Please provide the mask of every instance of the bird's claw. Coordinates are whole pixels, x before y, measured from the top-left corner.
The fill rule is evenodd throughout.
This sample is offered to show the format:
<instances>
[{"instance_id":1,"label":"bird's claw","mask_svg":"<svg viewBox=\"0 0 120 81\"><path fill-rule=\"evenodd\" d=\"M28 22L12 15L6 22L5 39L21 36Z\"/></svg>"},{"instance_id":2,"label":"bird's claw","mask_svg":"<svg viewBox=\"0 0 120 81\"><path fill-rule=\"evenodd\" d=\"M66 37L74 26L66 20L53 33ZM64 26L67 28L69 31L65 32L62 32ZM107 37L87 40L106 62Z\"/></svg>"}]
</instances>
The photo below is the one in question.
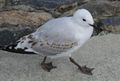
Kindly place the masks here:
<instances>
[{"instance_id":1,"label":"bird's claw","mask_svg":"<svg viewBox=\"0 0 120 81\"><path fill-rule=\"evenodd\" d=\"M53 69L58 68L55 66L53 66L52 62L48 62L50 63L41 63L41 65L42 69L48 72L49 72Z\"/></svg>"},{"instance_id":2,"label":"bird's claw","mask_svg":"<svg viewBox=\"0 0 120 81\"><path fill-rule=\"evenodd\" d=\"M93 75L92 70L93 72L94 68L89 68L85 65L79 68L78 69L83 73L89 75Z\"/></svg>"}]
</instances>

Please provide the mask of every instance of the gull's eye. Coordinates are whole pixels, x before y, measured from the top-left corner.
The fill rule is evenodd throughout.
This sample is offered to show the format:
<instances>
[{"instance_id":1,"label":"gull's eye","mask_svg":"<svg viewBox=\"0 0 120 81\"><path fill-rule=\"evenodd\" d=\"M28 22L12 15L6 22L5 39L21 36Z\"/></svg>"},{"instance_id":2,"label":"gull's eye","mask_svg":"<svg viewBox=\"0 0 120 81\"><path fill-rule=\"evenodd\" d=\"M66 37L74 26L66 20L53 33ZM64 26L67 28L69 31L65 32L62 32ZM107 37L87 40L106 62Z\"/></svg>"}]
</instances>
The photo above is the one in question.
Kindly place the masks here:
<instances>
[{"instance_id":1,"label":"gull's eye","mask_svg":"<svg viewBox=\"0 0 120 81\"><path fill-rule=\"evenodd\" d=\"M81 19L84 21L86 21L86 19Z\"/></svg>"}]
</instances>

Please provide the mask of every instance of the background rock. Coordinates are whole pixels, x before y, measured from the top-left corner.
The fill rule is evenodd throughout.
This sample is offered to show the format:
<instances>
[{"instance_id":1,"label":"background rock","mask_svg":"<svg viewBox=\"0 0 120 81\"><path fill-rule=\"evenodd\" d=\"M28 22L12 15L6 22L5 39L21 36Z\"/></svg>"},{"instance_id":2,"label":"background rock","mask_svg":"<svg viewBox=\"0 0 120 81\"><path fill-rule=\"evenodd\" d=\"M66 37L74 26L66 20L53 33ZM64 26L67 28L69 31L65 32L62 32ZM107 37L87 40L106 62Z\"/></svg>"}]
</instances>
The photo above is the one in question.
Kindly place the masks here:
<instances>
[{"instance_id":1,"label":"background rock","mask_svg":"<svg viewBox=\"0 0 120 81\"><path fill-rule=\"evenodd\" d=\"M78 5L82 5L92 0L77 0L78 4Z\"/></svg>"},{"instance_id":2,"label":"background rock","mask_svg":"<svg viewBox=\"0 0 120 81\"><path fill-rule=\"evenodd\" d=\"M17 28L19 27L15 28L17 27L14 28L12 25L12 27L8 29L8 28L1 29L0 32L0 40L1 38L0 42L0 46L5 45L9 45L7 44L15 43L18 39L19 41L19 38L31 33L36 30L34 29L36 28L24 27L25 28L21 27Z\"/></svg>"},{"instance_id":3,"label":"background rock","mask_svg":"<svg viewBox=\"0 0 120 81\"><path fill-rule=\"evenodd\" d=\"M107 31L113 33L120 33L120 17L109 17L111 18L102 19L98 21L100 22L96 23L98 27L100 27L103 31Z\"/></svg>"},{"instance_id":4,"label":"background rock","mask_svg":"<svg viewBox=\"0 0 120 81\"><path fill-rule=\"evenodd\" d=\"M48 13L40 11L42 12L27 12L19 10L12 10L10 11L6 11L0 12L0 26L4 24L19 25L20 25L32 26L30 27L35 26L37 27L41 25L48 20L52 18L52 16Z\"/></svg>"},{"instance_id":5,"label":"background rock","mask_svg":"<svg viewBox=\"0 0 120 81\"><path fill-rule=\"evenodd\" d=\"M72 3L76 1L74 0L7 0L6 5L9 6L22 5L28 5L33 7L37 9L42 9L40 8L47 9L54 9L62 5Z\"/></svg>"},{"instance_id":6,"label":"background rock","mask_svg":"<svg viewBox=\"0 0 120 81\"><path fill-rule=\"evenodd\" d=\"M79 8L85 8L89 10L92 14L94 17L95 18L97 19L107 17L114 16L118 16L116 15L120 16L120 4L119 6L120 2L120 1L116 1L112 2L99 0L100 1L91 1L85 4L80 6Z\"/></svg>"},{"instance_id":7,"label":"background rock","mask_svg":"<svg viewBox=\"0 0 120 81\"><path fill-rule=\"evenodd\" d=\"M76 7L78 2L79 1L73 0L1 0L0 5L1 5L0 10L0 11L5 10L17 10L32 11L36 11L43 10L48 12L52 14L53 14L54 17L58 17L59 16L64 12L68 11ZM83 3L86 1L83 1L85 0L81 1Z\"/></svg>"},{"instance_id":8,"label":"background rock","mask_svg":"<svg viewBox=\"0 0 120 81\"><path fill-rule=\"evenodd\" d=\"M0 0L0 10L2 10L5 6L6 2L5 4L5 0Z\"/></svg>"}]
</instances>

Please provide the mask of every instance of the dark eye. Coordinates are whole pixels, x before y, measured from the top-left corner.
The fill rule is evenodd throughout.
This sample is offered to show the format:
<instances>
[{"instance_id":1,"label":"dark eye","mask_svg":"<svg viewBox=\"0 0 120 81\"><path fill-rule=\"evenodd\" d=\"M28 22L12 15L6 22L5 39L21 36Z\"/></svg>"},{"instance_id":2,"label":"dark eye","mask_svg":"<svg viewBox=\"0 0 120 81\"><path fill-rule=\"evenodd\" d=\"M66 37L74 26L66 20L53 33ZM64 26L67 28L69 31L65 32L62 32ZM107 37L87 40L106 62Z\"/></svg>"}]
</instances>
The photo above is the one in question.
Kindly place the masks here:
<instances>
[{"instance_id":1,"label":"dark eye","mask_svg":"<svg viewBox=\"0 0 120 81\"><path fill-rule=\"evenodd\" d=\"M81 19L84 21L86 21L86 19Z\"/></svg>"}]
</instances>

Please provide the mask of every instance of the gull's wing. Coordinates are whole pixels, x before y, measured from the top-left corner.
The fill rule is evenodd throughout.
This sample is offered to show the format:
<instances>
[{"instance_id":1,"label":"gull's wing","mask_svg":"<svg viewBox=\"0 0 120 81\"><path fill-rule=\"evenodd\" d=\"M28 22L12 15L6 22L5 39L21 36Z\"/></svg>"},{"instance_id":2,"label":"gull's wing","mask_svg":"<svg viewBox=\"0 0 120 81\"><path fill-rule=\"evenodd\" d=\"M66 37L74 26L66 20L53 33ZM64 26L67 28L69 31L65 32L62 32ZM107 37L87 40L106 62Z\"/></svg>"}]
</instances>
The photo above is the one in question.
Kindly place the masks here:
<instances>
[{"instance_id":1,"label":"gull's wing","mask_svg":"<svg viewBox=\"0 0 120 81\"><path fill-rule=\"evenodd\" d=\"M68 23L67 25L68 19L67 22L65 21L66 19L62 19L62 21L58 19L59 20L54 20L47 23L37 30L36 32L31 34L31 35L26 36L22 38L21 38L20 42L17 46L16 48L29 48L25 50L29 51L27 50L33 51L39 53L41 53L45 55L53 55L58 54L62 52L65 52L70 49L78 45L78 41L79 41L77 38L78 35L74 33L76 32L77 33L79 32L73 28L71 23L69 21L69 25Z\"/></svg>"},{"instance_id":2,"label":"gull's wing","mask_svg":"<svg viewBox=\"0 0 120 81\"><path fill-rule=\"evenodd\" d=\"M76 25L75 23L74 25L70 19L66 17L67 18L63 18L52 20L49 22L48 22L35 32L34 35L37 41L35 45L32 46L32 49L38 52L48 55L53 55L58 54L62 52L65 52L70 49L73 48L73 47L78 45L79 39L77 38L79 31L73 27L77 26ZM76 33L78 34L75 34Z\"/></svg>"},{"instance_id":3,"label":"gull's wing","mask_svg":"<svg viewBox=\"0 0 120 81\"><path fill-rule=\"evenodd\" d=\"M59 54L63 52L65 52L70 49L78 45L78 42L76 41L71 41L67 40L61 41L56 41L56 39L54 38L50 40L46 40L48 39L46 38L42 39L39 39L36 43L31 46L31 48L35 51L39 53L41 53L45 55L54 55Z\"/></svg>"},{"instance_id":4,"label":"gull's wing","mask_svg":"<svg viewBox=\"0 0 120 81\"><path fill-rule=\"evenodd\" d=\"M46 32L42 33L39 35L38 33L37 35L34 33L29 35L22 38L21 39L18 44L16 48L18 49L19 48L25 49L26 51L38 53L46 55L54 55L59 54L63 52L65 52L70 49L78 45L78 40L75 40L74 37L68 36L69 37L63 36L66 34L62 34L65 32L61 33L58 33L56 32L52 34L48 32L44 33Z\"/></svg>"},{"instance_id":5,"label":"gull's wing","mask_svg":"<svg viewBox=\"0 0 120 81\"><path fill-rule=\"evenodd\" d=\"M54 38L50 40L48 40L48 39L45 35L45 38L43 38L39 39L41 38L37 39L33 40L35 39L31 40L27 41L29 42L25 42L28 43L30 45L30 49L31 49L36 52L39 53L41 53L45 55L55 55L60 53L65 52L70 49L74 47L75 46L77 46L78 42L76 41L72 41L68 40L60 41L61 40L57 41L56 38Z\"/></svg>"}]
</instances>

